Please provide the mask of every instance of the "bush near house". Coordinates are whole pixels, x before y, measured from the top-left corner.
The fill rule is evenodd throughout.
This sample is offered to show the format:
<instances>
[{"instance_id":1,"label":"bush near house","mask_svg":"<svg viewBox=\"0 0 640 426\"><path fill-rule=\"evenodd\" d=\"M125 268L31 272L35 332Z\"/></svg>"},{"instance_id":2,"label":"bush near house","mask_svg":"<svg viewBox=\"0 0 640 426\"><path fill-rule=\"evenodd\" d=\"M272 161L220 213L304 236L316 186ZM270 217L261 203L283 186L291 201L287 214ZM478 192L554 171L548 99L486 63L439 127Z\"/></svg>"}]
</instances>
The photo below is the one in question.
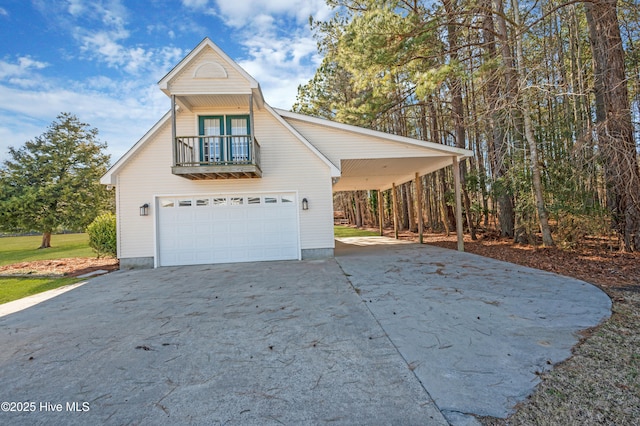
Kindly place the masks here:
<instances>
[{"instance_id":1,"label":"bush near house","mask_svg":"<svg viewBox=\"0 0 640 426\"><path fill-rule=\"evenodd\" d=\"M117 252L116 225L116 218L114 214L110 213L106 213L97 217L87 228L87 232L89 236L89 245L96 253L98 257L110 256L115 257Z\"/></svg>"}]
</instances>

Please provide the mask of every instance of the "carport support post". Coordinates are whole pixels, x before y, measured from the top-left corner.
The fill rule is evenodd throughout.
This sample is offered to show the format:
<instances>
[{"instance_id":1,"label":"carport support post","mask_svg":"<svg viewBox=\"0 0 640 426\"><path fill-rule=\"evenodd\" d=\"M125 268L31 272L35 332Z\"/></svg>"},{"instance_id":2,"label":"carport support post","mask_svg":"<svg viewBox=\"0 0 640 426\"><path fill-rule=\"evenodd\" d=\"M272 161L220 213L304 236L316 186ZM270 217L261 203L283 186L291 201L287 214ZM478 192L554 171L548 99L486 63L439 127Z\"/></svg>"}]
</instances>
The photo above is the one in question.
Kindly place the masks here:
<instances>
[{"instance_id":1,"label":"carport support post","mask_svg":"<svg viewBox=\"0 0 640 426\"><path fill-rule=\"evenodd\" d=\"M456 219L457 243L458 251L464 251L463 227L462 210L461 188L460 169L457 156L452 156L453 162L453 169L455 189L455 193L456 209L455 213Z\"/></svg>"},{"instance_id":2,"label":"carport support post","mask_svg":"<svg viewBox=\"0 0 640 426\"><path fill-rule=\"evenodd\" d=\"M418 220L418 225L419 243L423 244L423 210L422 193L422 182L420 176L418 172L415 173L416 195L417 210Z\"/></svg>"},{"instance_id":3,"label":"carport support post","mask_svg":"<svg viewBox=\"0 0 640 426\"><path fill-rule=\"evenodd\" d=\"M383 194L381 190L377 190L378 196L378 210L379 226L379 230L380 236L383 236L383 225L384 219L383 204Z\"/></svg>"},{"instance_id":4,"label":"carport support post","mask_svg":"<svg viewBox=\"0 0 640 426\"><path fill-rule=\"evenodd\" d=\"M398 220L397 203L396 186L394 182L392 185L392 195L393 213L394 233L395 239L399 239Z\"/></svg>"}]
</instances>

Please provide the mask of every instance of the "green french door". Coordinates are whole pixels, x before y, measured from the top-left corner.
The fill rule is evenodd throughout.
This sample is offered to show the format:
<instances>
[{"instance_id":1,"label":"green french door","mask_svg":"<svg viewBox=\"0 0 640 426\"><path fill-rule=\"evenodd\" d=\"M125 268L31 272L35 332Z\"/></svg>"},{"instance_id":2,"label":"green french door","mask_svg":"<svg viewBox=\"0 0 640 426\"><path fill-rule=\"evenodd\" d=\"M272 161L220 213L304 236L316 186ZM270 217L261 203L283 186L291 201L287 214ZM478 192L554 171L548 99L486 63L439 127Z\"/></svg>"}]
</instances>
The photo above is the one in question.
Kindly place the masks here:
<instances>
[{"instance_id":1,"label":"green french door","mask_svg":"<svg viewBox=\"0 0 640 426\"><path fill-rule=\"evenodd\" d=\"M250 150L250 121L248 115L231 115L227 116L199 116L199 125L200 147L200 161L205 162L230 162L239 163L251 161Z\"/></svg>"},{"instance_id":2,"label":"green french door","mask_svg":"<svg viewBox=\"0 0 640 426\"><path fill-rule=\"evenodd\" d=\"M249 116L243 115L239 115L235 116L226 116L226 125L227 135L231 136L229 139L229 152L231 161L240 163L245 162L250 162L250 148L249 144L250 140L250 133Z\"/></svg>"},{"instance_id":3,"label":"green french door","mask_svg":"<svg viewBox=\"0 0 640 426\"><path fill-rule=\"evenodd\" d=\"M219 162L223 161L223 145L224 137L220 137L224 135L224 121L223 116L199 116L199 135L204 137L200 138L200 162Z\"/></svg>"}]
</instances>

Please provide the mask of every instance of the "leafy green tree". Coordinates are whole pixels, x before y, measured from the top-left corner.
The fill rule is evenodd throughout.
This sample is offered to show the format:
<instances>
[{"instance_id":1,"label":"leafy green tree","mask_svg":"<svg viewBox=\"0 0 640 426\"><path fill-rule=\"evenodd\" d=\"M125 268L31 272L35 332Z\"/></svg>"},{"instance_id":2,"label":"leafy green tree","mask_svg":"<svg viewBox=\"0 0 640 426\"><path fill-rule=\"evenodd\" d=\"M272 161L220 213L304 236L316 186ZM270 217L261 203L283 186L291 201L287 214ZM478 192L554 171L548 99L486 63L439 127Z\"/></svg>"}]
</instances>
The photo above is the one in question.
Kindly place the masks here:
<instances>
[{"instance_id":1,"label":"leafy green tree","mask_svg":"<svg viewBox=\"0 0 640 426\"><path fill-rule=\"evenodd\" d=\"M0 227L6 230L37 231L43 234L41 249L50 247L51 233L58 229L83 230L99 214L110 209L113 204L112 195L99 182L100 176L106 172L111 157L104 152L107 145L97 139L98 130L85 123L80 122L76 116L69 113L61 113L45 132L19 149L9 148L10 159L3 162L0 173Z\"/></svg>"}]
</instances>

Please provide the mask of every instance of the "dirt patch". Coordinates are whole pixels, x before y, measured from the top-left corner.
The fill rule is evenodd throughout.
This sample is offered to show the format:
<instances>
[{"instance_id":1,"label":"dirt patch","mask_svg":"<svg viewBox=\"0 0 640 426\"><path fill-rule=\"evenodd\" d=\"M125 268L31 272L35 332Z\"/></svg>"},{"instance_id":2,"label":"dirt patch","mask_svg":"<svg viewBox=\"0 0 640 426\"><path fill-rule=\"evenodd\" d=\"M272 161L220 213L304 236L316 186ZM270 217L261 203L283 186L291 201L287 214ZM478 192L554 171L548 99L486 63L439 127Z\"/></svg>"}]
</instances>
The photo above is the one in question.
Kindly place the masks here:
<instances>
[{"instance_id":1,"label":"dirt patch","mask_svg":"<svg viewBox=\"0 0 640 426\"><path fill-rule=\"evenodd\" d=\"M110 258L65 258L63 259L34 261L28 262L22 262L10 265L0 266L0 275L11 276L56 276L75 277L98 270L113 271L119 268L118 259Z\"/></svg>"}]
</instances>

